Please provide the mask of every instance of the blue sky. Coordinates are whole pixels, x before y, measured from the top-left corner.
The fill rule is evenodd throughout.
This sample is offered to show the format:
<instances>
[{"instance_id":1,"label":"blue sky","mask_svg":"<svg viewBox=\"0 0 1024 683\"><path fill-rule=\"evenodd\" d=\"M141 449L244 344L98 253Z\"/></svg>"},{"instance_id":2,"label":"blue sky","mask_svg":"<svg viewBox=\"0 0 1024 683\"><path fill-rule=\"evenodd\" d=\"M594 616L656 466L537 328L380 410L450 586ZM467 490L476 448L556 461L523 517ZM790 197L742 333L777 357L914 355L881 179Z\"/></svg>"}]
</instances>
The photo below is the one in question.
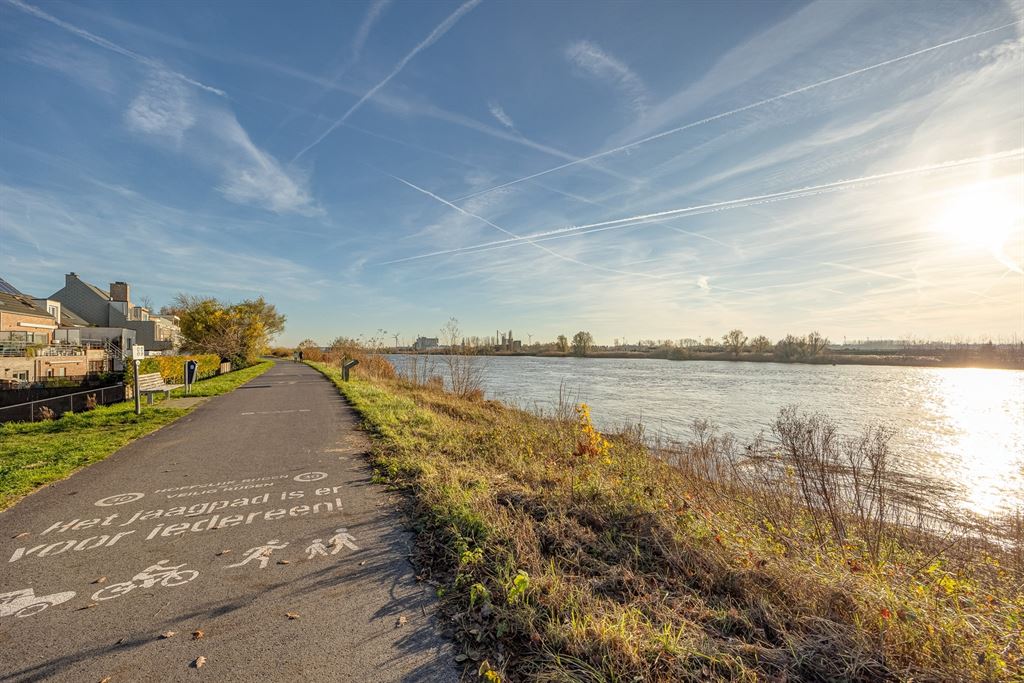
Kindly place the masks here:
<instances>
[{"instance_id":1,"label":"blue sky","mask_svg":"<svg viewBox=\"0 0 1024 683\"><path fill-rule=\"evenodd\" d=\"M485 335L500 327L542 340L588 328L599 341L718 336L734 326L773 337L816 329L832 338L1024 335L1024 46L1021 2L542 2L67 3L0 0L0 275L34 295L55 292L70 270L97 284L124 279L160 306L180 291L237 300L263 293L289 316L285 343L386 330L408 341L456 316L467 334Z\"/></svg>"}]
</instances>

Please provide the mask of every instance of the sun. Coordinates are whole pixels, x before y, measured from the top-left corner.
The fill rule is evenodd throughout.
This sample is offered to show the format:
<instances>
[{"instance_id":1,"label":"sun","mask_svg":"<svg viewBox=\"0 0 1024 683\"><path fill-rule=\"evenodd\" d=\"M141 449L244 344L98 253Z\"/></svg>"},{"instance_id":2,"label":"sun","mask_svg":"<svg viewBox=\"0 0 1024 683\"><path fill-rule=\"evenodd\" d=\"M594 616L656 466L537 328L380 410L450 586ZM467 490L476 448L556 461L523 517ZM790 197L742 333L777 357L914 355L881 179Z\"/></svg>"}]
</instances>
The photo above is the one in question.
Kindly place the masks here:
<instances>
[{"instance_id":1,"label":"sun","mask_svg":"<svg viewBox=\"0 0 1024 683\"><path fill-rule=\"evenodd\" d=\"M966 246L978 248L1001 254L1004 247L1013 234L1024 227L1024 177L1018 176L998 181L989 181L963 187L953 191L934 220L934 226L937 231Z\"/></svg>"}]
</instances>

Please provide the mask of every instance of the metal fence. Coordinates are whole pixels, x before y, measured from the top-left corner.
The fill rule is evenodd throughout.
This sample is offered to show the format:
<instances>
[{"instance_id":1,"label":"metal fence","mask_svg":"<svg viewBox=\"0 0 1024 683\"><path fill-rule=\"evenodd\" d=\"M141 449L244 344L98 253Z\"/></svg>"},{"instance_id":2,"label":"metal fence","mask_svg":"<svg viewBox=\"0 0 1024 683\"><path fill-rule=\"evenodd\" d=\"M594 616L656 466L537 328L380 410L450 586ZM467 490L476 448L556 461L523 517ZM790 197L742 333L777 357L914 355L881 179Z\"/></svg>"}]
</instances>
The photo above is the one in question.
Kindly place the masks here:
<instances>
[{"instance_id":1,"label":"metal fence","mask_svg":"<svg viewBox=\"0 0 1024 683\"><path fill-rule=\"evenodd\" d=\"M22 422L31 422L58 417L70 412L83 412L99 405L108 405L125 401L125 385L121 383L110 386L96 388L27 402L0 408L0 423L21 421Z\"/></svg>"}]
</instances>

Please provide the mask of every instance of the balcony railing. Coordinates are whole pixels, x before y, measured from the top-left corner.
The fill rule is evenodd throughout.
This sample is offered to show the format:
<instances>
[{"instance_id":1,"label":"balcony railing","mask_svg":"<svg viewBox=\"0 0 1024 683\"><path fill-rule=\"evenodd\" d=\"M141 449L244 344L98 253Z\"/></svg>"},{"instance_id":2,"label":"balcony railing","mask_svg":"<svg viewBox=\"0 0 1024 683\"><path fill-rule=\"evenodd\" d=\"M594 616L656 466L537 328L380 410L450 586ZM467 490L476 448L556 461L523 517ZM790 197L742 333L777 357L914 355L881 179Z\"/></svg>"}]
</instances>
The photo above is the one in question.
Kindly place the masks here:
<instances>
[{"instance_id":1,"label":"balcony railing","mask_svg":"<svg viewBox=\"0 0 1024 683\"><path fill-rule=\"evenodd\" d=\"M11 341L0 341L0 357L27 357L86 356L86 350L83 346L67 344L48 345L34 344L29 342Z\"/></svg>"}]
</instances>

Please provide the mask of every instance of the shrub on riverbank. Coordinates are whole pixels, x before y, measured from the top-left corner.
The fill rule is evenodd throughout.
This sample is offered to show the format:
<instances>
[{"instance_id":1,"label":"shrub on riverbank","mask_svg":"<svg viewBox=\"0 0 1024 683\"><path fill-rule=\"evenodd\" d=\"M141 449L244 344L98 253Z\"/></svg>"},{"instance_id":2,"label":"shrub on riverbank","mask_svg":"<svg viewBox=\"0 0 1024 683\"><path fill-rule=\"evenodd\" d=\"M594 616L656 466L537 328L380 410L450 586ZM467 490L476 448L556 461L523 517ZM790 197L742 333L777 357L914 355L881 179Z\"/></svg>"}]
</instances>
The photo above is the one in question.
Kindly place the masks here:
<instances>
[{"instance_id":1,"label":"shrub on riverbank","mask_svg":"<svg viewBox=\"0 0 1024 683\"><path fill-rule=\"evenodd\" d=\"M768 518L754 488L743 488L737 478L712 482L713 468L731 463L717 434L674 448L676 464L652 457L639 429L609 436L595 433L584 410L564 410L556 419L545 419L492 402L457 398L434 387L384 379L337 383L375 436L373 459L380 478L408 491L420 551L421 577L436 586L459 637L460 660L508 680L641 680L664 681L752 680L1004 680L1020 673L1024 606L1021 567L1006 566L1012 559L991 546L973 548L971 561L900 534L862 535L874 517L832 534L829 519L800 509L800 486L778 502L788 513ZM814 498L814 458L803 472ZM337 381L337 369L314 365ZM793 423L795 439L804 426Z\"/></svg>"},{"instance_id":2,"label":"shrub on riverbank","mask_svg":"<svg viewBox=\"0 0 1024 683\"><path fill-rule=\"evenodd\" d=\"M217 375L219 371L221 360L219 356L214 354L192 354L190 355L160 356L146 357L140 361L140 376L144 374L158 372L165 382L173 384L184 384L184 365L187 360L196 360L198 364L198 379L205 379ZM134 364L130 362L125 362L125 382L127 386L131 386L134 379Z\"/></svg>"}]
</instances>

